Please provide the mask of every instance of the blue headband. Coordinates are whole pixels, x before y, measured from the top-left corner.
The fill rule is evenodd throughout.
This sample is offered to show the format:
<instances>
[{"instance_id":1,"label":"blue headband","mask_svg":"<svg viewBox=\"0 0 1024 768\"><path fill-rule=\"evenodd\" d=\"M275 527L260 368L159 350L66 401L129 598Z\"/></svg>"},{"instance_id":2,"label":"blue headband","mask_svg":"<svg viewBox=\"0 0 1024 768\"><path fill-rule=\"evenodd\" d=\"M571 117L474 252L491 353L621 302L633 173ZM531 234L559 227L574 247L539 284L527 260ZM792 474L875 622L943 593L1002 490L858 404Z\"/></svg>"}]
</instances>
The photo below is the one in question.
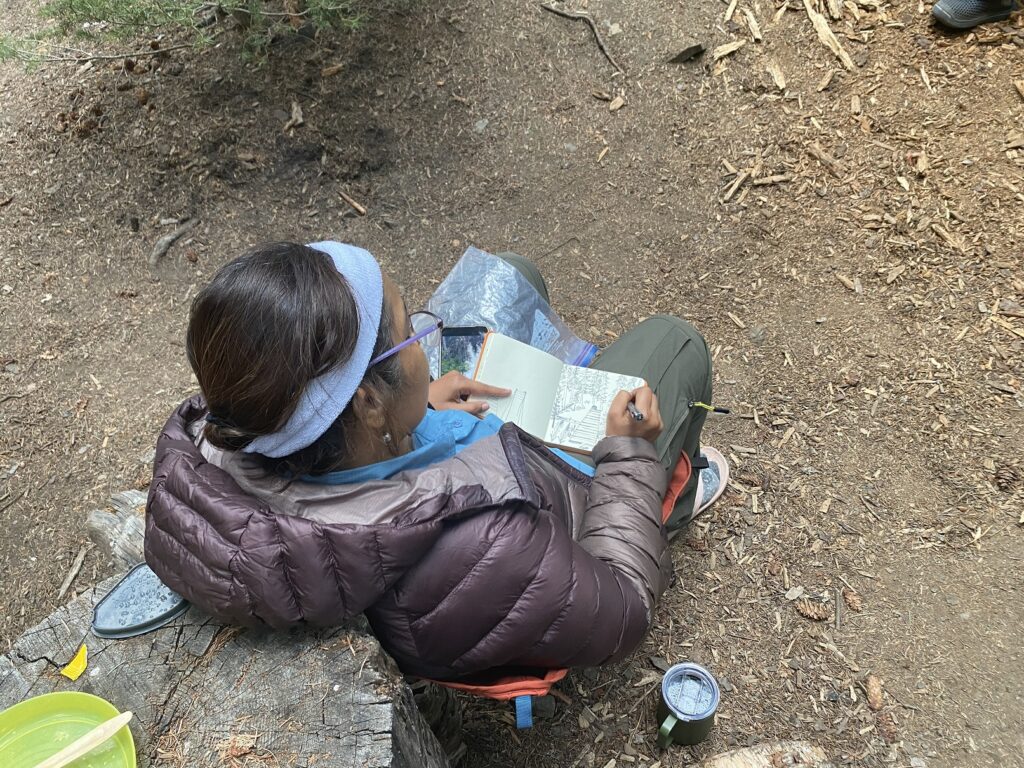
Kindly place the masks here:
<instances>
[{"instance_id":1,"label":"blue headband","mask_svg":"<svg viewBox=\"0 0 1024 768\"><path fill-rule=\"evenodd\" d=\"M309 382L301 395L298 405L286 424L278 432L258 437L244 448L245 453L255 453L274 458L284 457L314 443L341 414L348 405L365 376L378 335L383 303L383 280L379 265L368 251L351 245L334 242L321 242L308 245L331 256L337 270L347 282L357 305L359 320L359 332L354 351L348 360Z\"/></svg>"}]
</instances>

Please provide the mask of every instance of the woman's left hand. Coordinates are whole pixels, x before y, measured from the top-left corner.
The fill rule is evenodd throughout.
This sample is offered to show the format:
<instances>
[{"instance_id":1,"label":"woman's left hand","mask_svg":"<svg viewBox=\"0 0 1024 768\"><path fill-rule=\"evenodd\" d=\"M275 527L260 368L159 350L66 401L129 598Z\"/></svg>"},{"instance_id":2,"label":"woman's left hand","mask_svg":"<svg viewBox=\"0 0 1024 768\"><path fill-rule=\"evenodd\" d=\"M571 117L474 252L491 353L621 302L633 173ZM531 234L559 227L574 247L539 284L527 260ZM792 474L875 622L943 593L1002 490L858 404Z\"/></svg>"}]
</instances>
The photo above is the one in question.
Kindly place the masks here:
<instances>
[{"instance_id":1,"label":"woman's left hand","mask_svg":"<svg viewBox=\"0 0 1024 768\"><path fill-rule=\"evenodd\" d=\"M453 371L430 383L428 397L430 405L436 410L445 410L449 409L460 410L482 417L489 408L488 402L468 400L470 396L485 397L508 397L512 390L491 386L468 378L460 373Z\"/></svg>"}]
</instances>

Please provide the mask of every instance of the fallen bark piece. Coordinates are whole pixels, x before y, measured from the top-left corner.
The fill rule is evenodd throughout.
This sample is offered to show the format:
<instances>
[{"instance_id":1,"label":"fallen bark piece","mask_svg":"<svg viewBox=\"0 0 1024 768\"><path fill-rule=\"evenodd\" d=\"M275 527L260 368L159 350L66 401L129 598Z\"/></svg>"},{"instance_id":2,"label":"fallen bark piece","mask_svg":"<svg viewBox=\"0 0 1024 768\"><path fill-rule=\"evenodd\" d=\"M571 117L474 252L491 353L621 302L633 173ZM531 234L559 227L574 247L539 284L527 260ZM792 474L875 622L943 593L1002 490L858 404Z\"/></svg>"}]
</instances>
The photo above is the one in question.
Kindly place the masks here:
<instances>
[{"instance_id":1,"label":"fallen bark piece","mask_svg":"<svg viewBox=\"0 0 1024 768\"><path fill-rule=\"evenodd\" d=\"M712 54L713 61L717 61L736 52L746 45L746 40L739 40L724 44L715 48Z\"/></svg>"},{"instance_id":2,"label":"fallen bark piece","mask_svg":"<svg viewBox=\"0 0 1024 768\"><path fill-rule=\"evenodd\" d=\"M196 222L194 219L187 219L181 225L171 232L158 239L149 257L149 266L155 266L177 240L195 226Z\"/></svg>"},{"instance_id":3,"label":"fallen bark piece","mask_svg":"<svg viewBox=\"0 0 1024 768\"><path fill-rule=\"evenodd\" d=\"M833 158L816 142L807 146L807 152L825 166L832 175L837 178L841 177L837 161Z\"/></svg>"},{"instance_id":4,"label":"fallen bark piece","mask_svg":"<svg viewBox=\"0 0 1024 768\"><path fill-rule=\"evenodd\" d=\"M779 64L774 59L770 59L766 65L766 69L776 85L781 91L785 91L787 86L787 82L784 74Z\"/></svg>"},{"instance_id":5,"label":"fallen bark piece","mask_svg":"<svg viewBox=\"0 0 1024 768\"><path fill-rule=\"evenodd\" d=\"M700 764L700 768L780 768L784 766L798 766L802 768L833 768L822 749L801 741L779 741L733 750L713 757Z\"/></svg>"},{"instance_id":6,"label":"fallen bark piece","mask_svg":"<svg viewBox=\"0 0 1024 768\"><path fill-rule=\"evenodd\" d=\"M687 46L674 56L667 60L667 63L679 64L688 62L704 54L706 50L704 45L698 43Z\"/></svg>"},{"instance_id":7,"label":"fallen bark piece","mask_svg":"<svg viewBox=\"0 0 1024 768\"><path fill-rule=\"evenodd\" d=\"M815 10L810 0L804 0L804 6L807 14L810 19L820 41L833 52L847 70L853 71L856 67L852 59L836 38L824 16Z\"/></svg>"},{"instance_id":8,"label":"fallen bark piece","mask_svg":"<svg viewBox=\"0 0 1024 768\"><path fill-rule=\"evenodd\" d=\"M743 13L752 37L755 42L761 42L763 39L763 35L759 24L756 17L751 10L744 8Z\"/></svg>"},{"instance_id":9,"label":"fallen bark piece","mask_svg":"<svg viewBox=\"0 0 1024 768\"><path fill-rule=\"evenodd\" d=\"M787 182L792 181L793 176L789 174L776 174L778 175L773 175L754 179L752 183L756 186L761 186L774 185Z\"/></svg>"}]
</instances>

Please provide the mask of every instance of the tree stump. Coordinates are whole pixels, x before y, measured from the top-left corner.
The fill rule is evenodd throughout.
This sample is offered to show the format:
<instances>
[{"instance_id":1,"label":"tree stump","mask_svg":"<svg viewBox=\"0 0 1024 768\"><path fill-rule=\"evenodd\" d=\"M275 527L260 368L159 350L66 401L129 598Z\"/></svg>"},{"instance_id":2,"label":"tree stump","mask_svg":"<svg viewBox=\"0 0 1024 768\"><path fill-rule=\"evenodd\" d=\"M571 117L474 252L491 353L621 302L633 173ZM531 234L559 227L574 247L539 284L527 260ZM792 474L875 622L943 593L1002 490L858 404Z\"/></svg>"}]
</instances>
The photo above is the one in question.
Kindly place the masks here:
<instances>
[{"instance_id":1,"label":"tree stump","mask_svg":"<svg viewBox=\"0 0 1024 768\"><path fill-rule=\"evenodd\" d=\"M193 608L171 623L151 633L125 640L105 640L90 634L93 606L118 582L118 575L89 590L23 634L0 660L0 710L31 696L53 691L82 690L110 700L120 711L131 710L136 716L131 725L141 766L246 766L444 768L449 765L441 746L418 711L412 692L395 665L361 622L330 630L275 633L225 626ZM113 514L91 516L90 533L121 566L133 551L141 554L141 527L126 512L145 496L118 494ZM75 683L59 673L84 643L88 649L88 668ZM102 530L124 533L121 539L102 536Z\"/></svg>"},{"instance_id":2,"label":"tree stump","mask_svg":"<svg viewBox=\"0 0 1024 768\"><path fill-rule=\"evenodd\" d=\"M781 741L732 750L718 755L702 762L700 768L834 768L822 749L802 741Z\"/></svg>"}]
</instances>

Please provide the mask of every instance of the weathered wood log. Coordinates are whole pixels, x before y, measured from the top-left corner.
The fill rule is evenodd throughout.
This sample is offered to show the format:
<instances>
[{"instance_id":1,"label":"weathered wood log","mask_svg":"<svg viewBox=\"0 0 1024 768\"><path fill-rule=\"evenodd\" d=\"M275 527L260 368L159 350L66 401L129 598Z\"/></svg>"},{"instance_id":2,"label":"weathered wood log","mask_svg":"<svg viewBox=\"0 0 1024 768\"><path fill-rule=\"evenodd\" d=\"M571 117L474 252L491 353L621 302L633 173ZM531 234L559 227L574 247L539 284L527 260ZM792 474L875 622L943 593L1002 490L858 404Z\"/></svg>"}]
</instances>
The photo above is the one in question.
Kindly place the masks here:
<instances>
[{"instance_id":1,"label":"weathered wood log","mask_svg":"<svg viewBox=\"0 0 1024 768\"><path fill-rule=\"evenodd\" d=\"M118 568L129 567L143 561L144 520L143 515L147 496L143 491L131 490L113 495L109 510L94 510L88 515L87 528L90 538L114 563Z\"/></svg>"},{"instance_id":2,"label":"weathered wood log","mask_svg":"<svg viewBox=\"0 0 1024 768\"><path fill-rule=\"evenodd\" d=\"M751 747L738 749L717 755L701 763L701 768L787 768L791 766L795 768L833 768L822 749L801 741L782 741L762 744Z\"/></svg>"},{"instance_id":3,"label":"weathered wood log","mask_svg":"<svg viewBox=\"0 0 1024 768\"><path fill-rule=\"evenodd\" d=\"M418 710L412 693L404 678L361 621L331 630L272 633L222 625L193 608L166 626L148 634L125 640L103 640L90 633L94 605L118 582L119 575L86 592L23 634L0 660L0 710L30 696L61 690L80 690L93 693L136 715L131 726L141 766L206 766L267 764L340 768L374 766L400 768L444 768L449 765L445 753ZM113 513L92 517L104 522L95 529L116 532L106 549L121 564L141 556L141 527L131 522L127 512L135 507L131 496L121 495ZM58 673L85 643L90 661L84 674L74 683Z\"/></svg>"}]
</instances>

